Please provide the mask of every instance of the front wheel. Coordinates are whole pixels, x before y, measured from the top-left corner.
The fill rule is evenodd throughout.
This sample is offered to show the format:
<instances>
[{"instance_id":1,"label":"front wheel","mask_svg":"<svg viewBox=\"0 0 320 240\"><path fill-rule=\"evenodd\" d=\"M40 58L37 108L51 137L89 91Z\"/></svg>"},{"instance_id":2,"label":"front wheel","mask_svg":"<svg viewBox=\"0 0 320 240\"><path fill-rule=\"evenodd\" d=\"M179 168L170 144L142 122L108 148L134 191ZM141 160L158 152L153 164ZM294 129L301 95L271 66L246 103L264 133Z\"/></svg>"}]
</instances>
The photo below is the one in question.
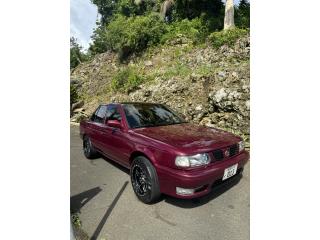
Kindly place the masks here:
<instances>
[{"instance_id":1,"label":"front wheel","mask_svg":"<svg viewBox=\"0 0 320 240\"><path fill-rule=\"evenodd\" d=\"M83 151L86 158L91 159L95 158L97 155L97 153L93 146L89 137L85 136L83 140Z\"/></svg>"},{"instance_id":2,"label":"front wheel","mask_svg":"<svg viewBox=\"0 0 320 240\"><path fill-rule=\"evenodd\" d=\"M161 194L158 179L157 174L155 169L148 159L142 156L138 156L140 157L135 158L131 166L130 174L131 176L131 181L133 189L135 193L139 200L143 202L148 204L154 202L159 199Z\"/></svg>"}]
</instances>

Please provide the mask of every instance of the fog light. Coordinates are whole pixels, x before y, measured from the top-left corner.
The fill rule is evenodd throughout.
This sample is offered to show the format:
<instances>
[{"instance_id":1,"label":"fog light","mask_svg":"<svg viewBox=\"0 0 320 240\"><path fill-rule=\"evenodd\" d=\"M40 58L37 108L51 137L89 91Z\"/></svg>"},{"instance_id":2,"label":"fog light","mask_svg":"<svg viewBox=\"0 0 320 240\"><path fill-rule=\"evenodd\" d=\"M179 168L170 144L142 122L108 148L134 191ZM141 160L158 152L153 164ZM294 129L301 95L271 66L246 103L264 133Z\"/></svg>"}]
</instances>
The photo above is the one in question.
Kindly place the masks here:
<instances>
[{"instance_id":1,"label":"fog light","mask_svg":"<svg viewBox=\"0 0 320 240\"><path fill-rule=\"evenodd\" d=\"M178 187L176 187L176 193L180 195L192 195L194 193L195 189L186 189Z\"/></svg>"}]
</instances>

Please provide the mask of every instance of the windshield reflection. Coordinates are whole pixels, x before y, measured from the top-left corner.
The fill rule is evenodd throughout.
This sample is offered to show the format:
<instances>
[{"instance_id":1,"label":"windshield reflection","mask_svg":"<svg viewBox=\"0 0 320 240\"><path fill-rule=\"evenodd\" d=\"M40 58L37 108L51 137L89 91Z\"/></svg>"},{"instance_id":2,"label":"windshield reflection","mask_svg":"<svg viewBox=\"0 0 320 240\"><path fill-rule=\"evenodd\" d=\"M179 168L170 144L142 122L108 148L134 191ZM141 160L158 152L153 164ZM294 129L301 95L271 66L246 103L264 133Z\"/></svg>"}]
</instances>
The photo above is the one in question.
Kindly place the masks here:
<instances>
[{"instance_id":1,"label":"windshield reflection","mask_svg":"<svg viewBox=\"0 0 320 240\"><path fill-rule=\"evenodd\" d=\"M129 104L124 104L124 109L128 124L129 124L130 128L134 128L151 127L168 125L184 123L187 122L167 107L161 104L156 104L134 103Z\"/></svg>"}]
</instances>

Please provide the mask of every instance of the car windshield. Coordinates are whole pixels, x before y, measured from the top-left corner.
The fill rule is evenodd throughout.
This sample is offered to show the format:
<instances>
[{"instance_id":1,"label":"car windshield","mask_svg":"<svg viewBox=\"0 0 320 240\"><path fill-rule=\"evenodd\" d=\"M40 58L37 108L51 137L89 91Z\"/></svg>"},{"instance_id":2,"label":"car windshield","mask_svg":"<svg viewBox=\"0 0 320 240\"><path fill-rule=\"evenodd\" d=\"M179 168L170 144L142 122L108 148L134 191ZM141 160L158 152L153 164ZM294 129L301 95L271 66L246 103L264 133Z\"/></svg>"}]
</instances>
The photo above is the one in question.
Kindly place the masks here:
<instances>
[{"instance_id":1,"label":"car windshield","mask_svg":"<svg viewBox=\"0 0 320 240\"><path fill-rule=\"evenodd\" d=\"M176 124L185 123L186 121L167 107L161 104L155 104L133 103L128 104L123 104L124 109L128 124L130 128L136 128L151 127L169 125Z\"/></svg>"}]
</instances>

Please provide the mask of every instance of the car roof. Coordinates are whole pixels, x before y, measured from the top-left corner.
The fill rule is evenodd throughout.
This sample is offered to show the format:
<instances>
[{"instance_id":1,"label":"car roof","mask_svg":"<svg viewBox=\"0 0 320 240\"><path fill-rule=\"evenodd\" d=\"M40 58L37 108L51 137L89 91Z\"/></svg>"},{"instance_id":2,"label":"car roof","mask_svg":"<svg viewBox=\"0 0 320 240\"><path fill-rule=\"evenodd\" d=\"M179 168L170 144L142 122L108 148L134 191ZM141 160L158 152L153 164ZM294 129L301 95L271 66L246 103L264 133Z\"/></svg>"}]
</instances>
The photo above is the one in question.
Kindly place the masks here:
<instances>
[{"instance_id":1,"label":"car roof","mask_svg":"<svg viewBox=\"0 0 320 240\"><path fill-rule=\"evenodd\" d=\"M131 105L129 104L138 105L163 105L162 103L158 103L144 102L123 102L117 103L119 102L115 102L111 103L103 103L98 106L116 105Z\"/></svg>"},{"instance_id":2,"label":"car roof","mask_svg":"<svg viewBox=\"0 0 320 240\"><path fill-rule=\"evenodd\" d=\"M147 105L156 104L160 104L162 103L158 103L144 102L122 102L119 104L136 104Z\"/></svg>"}]
</instances>

